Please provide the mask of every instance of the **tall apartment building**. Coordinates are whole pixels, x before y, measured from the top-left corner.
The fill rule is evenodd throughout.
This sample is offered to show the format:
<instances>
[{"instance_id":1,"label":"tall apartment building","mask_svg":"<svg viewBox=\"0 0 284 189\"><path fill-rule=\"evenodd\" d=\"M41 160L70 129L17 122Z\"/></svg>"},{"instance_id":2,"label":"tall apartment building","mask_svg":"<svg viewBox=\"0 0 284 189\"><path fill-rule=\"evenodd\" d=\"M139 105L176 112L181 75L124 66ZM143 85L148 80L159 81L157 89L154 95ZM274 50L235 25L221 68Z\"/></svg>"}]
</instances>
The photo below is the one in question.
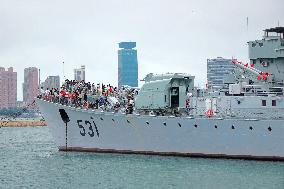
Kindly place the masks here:
<instances>
[{"instance_id":1,"label":"tall apartment building","mask_svg":"<svg viewBox=\"0 0 284 189\"><path fill-rule=\"evenodd\" d=\"M226 75L231 73L234 69L235 68L234 64L232 64L231 59L225 59L221 57L217 57L216 59L207 59L207 74L208 88L219 88L223 86L224 84L224 80Z\"/></svg>"},{"instance_id":2,"label":"tall apartment building","mask_svg":"<svg viewBox=\"0 0 284 189\"><path fill-rule=\"evenodd\" d=\"M74 70L74 79L79 81L84 80L85 80L85 65L82 65L81 68L75 69Z\"/></svg>"},{"instance_id":3,"label":"tall apartment building","mask_svg":"<svg viewBox=\"0 0 284 189\"><path fill-rule=\"evenodd\" d=\"M31 104L34 100L34 98L38 95L39 91L39 72L38 68L34 67L24 68L24 75L23 92L23 102L26 104Z\"/></svg>"},{"instance_id":4,"label":"tall apartment building","mask_svg":"<svg viewBox=\"0 0 284 189\"><path fill-rule=\"evenodd\" d=\"M0 109L5 108L16 107L17 97L17 73L13 71L13 69L11 66L6 72L5 69L6 68L0 67Z\"/></svg>"},{"instance_id":5,"label":"tall apartment building","mask_svg":"<svg viewBox=\"0 0 284 189\"><path fill-rule=\"evenodd\" d=\"M127 85L133 87L138 87L138 69L137 50L133 48L137 47L136 46L136 42L120 42L119 44L118 57L118 86L120 87L123 85Z\"/></svg>"},{"instance_id":6,"label":"tall apartment building","mask_svg":"<svg viewBox=\"0 0 284 189\"><path fill-rule=\"evenodd\" d=\"M46 79L41 85L42 86L44 90L49 89L55 88L58 89L60 88L60 77L58 76L48 76Z\"/></svg>"}]
</instances>

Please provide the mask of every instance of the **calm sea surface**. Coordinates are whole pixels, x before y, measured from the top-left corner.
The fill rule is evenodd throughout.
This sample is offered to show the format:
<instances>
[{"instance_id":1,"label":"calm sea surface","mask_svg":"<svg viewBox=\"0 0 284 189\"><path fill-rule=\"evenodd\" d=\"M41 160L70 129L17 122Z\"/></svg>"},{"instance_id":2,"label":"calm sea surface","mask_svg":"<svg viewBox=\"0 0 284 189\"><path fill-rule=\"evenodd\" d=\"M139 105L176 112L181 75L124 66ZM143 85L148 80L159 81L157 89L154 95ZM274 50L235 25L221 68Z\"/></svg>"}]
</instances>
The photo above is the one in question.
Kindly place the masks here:
<instances>
[{"instance_id":1,"label":"calm sea surface","mask_svg":"<svg viewBox=\"0 0 284 189\"><path fill-rule=\"evenodd\" d=\"M222 189L227 188L238 189L242 188L247 189L253 188L258 189L284 189L284 163L278 162L267 162L236 160L205 159L197 158L169 157L134 155L106 154L67 152L59 152L55 145L47 127L28 127L24 128L0 128L0 188L109 188L188 188L192 189L199 188Z\"/></svg>"}]
</instances>

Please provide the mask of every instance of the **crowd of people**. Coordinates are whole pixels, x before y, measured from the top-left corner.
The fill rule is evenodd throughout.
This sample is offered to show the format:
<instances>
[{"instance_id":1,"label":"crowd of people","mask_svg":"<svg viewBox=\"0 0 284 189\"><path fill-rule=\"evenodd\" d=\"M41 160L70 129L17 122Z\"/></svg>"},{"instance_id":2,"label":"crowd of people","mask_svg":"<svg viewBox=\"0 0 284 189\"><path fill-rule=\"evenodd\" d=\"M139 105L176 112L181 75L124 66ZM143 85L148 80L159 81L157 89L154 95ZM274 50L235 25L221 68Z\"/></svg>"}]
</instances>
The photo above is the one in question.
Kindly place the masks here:
<instances>
[{"instance_id":1,"label":"crowd of people","mask_svg":"<svg viewBox=\"0 0 284 189\"><path fill-rule=\"evenodd\" d=\"M53 89L48 89L41 88L40 93L38 97L51 102L58 103L65 105L76 107L80 107L86 109L99 109L106 110L117 111L121 110L127 113L132 113L134 105L134 99L137 94L139 90L128 87L120 87L122 88L114 87L108 83L108 85L102 84L96 84L88 82L83 81L70 80L66 79L60 89L52 88Z\"/></svg>"}]
</instances>

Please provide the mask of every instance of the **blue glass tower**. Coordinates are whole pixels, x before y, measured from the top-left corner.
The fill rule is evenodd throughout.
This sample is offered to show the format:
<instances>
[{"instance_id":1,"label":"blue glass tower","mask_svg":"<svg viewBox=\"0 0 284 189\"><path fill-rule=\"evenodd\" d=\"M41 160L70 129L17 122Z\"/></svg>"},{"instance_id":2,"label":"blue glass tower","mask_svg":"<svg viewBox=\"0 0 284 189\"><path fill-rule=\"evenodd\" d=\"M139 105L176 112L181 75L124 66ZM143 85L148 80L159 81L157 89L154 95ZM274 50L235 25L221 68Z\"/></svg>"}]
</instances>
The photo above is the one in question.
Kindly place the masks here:
<instances>
[{"instance_id":1,"label":"blue glass tower","mask_svg":"<svg viewBox=\"0 0 284 189\"><path fill-rule=\"evenodd\" d=\"M219 88L223 86L224 86L224 80L226 76L227 75L232 73L236 65L232 64L232 59L225 59L221 57L218 57L214 59L207 59L207 74L208 88Z\"/></svg>"},{"instance_id":2,"label":"blue glass tower","mask_svg":"<svg viewBox=\"0 0 284 189\"><path fill-rule=\"evenodd\" d=\"M136 46L136 42L120 42L119 44L118 57L118 87L120 87L124 85L127 85L133 87L138 87L138 69L137 50L133 48L137 47Z\"/></svg>"}]
</instances>

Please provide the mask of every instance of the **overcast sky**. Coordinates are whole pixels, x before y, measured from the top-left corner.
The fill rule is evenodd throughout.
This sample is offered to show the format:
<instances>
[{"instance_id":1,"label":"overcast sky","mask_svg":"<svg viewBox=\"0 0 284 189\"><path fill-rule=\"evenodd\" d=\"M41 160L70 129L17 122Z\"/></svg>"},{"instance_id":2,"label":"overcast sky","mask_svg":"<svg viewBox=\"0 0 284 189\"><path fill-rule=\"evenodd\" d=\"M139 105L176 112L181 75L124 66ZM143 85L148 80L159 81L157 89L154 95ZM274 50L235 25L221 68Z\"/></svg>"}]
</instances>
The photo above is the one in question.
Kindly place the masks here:
<instances>
[{"instance_id":1,"label":"overcast sky","mask_svg":"<svg viewBox=\"0 0 284 189\"><path fill-rule=\"evenodd\" d=\"M279 21L280 26L284 26L284 0L278 0L263 1L257 0L239 0L235 1L223 0L206 1L202 0L80 0L0 0L0 67L14 67L18 74L18 99L22 101L22 92L23 72L24 68L34 66L41 69L41 81L49 75L58 75L63 76L63 69L62 62L65 61L65 74L67 78L73 79L73 69L82 65L86 65L86 80L97 83L102 82L117 85L117 58L118 42L125 41L133 41L137 42L139 70L139 79L143 78L147 73L185 72L196 76L196 85L204 85L206 78L206 59L221 56L225 58L235 57L244 61L248 60L248 52L246 44L248 40L260 39L263 34L263 29L277 26ZM248 29L246 22L247 16L249 21Z\"/></svg>"}]
</instances>

